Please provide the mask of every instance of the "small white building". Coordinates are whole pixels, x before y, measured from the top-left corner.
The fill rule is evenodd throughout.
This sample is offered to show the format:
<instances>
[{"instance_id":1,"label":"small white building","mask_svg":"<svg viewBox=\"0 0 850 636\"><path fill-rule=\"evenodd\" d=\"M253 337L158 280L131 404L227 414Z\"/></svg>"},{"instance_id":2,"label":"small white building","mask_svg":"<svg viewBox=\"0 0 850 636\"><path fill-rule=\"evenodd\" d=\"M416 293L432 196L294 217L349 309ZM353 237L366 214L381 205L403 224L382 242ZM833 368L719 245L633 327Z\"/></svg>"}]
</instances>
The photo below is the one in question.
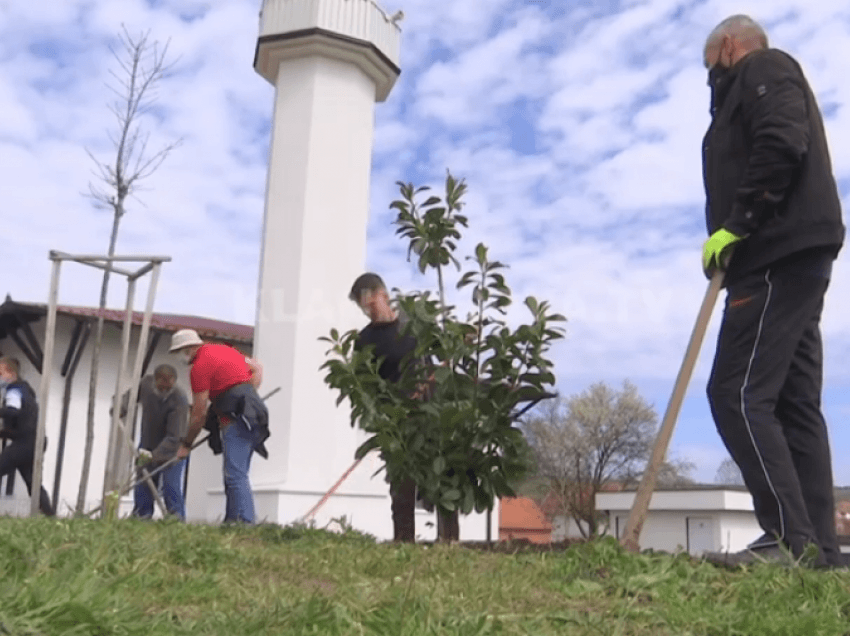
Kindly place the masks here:
<instances>
[{"instance_id":1,"label":"small white building","mask_svg":"<svg viewBox=\"0 0 850 636\"><path fill-rule=\"evenodd\" d=\"M671 552L684 551L696 557L707 551L740 551L763 534L755 516L751 495L743 488L710 486L679 490L660 490L653 493L646 521L641 534L640 548ZM624 531L635 496L635 491L596 493L596 508L607 515L609 524L609 534L619 539Z\"/></svg>"}]
</instances>

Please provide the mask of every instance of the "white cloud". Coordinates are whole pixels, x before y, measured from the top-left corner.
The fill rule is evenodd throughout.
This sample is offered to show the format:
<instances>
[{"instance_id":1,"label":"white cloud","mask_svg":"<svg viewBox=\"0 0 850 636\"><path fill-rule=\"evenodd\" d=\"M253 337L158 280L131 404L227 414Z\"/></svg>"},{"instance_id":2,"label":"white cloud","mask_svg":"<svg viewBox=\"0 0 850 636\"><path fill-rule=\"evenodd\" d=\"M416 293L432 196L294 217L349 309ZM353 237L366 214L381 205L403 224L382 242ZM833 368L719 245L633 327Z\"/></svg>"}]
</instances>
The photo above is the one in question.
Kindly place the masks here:
<instances>
[{"instance_id":1,"label":"white cloud","mask_svg":"<svg viewBox=\"0 0 850 636\"><path fill-rule=\"evenodd\" d=\"M472 129L489 127L496 110L521 98L539 96L545 80L541 57L536 51L536 45L552 28L542 17L535 14L517 16L516 22L492 38L484 41L465 51L449 62L437 62L423 73L418 83L416 107L423 117L433 117L449 127Z\"/></svg>"}]
</instances>

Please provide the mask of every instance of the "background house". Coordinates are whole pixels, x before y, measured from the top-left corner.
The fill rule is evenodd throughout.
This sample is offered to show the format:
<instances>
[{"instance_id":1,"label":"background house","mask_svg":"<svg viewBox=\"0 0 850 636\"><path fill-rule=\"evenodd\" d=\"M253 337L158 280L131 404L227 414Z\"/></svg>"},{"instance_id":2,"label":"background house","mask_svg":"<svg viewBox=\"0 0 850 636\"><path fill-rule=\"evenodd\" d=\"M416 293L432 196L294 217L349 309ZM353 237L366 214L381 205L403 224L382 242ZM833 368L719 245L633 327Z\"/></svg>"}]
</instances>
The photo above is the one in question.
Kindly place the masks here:
<instances>
[{"instance_id":1,"label":"background house","mask_svg":"<svg viewBox=\"0 0 850 636\"><path fill-rule=\"evenodd\" d=\"M528 497L501 498L499 513L499 540L527 540L533 543L548 543L552 541L552 532L553 526L540 506L532 499Z\"/></svg>"},{"instance_id":2,"label":"background house","mask_svg":"<svg viewBox=\"0 0 850 636\"><path fill-rule=\"evenodd\" d=\"M676 490L659 490L653 494L641 536L641 548L673 552L682 550L697 557L707 551L739 551L763 534L755 518L751 495L743 488L707 486ZM596 494L597 509L608 514L610 534L618 538L622 536L635 495L634 491Z\"/></svg>"}]
</instances>

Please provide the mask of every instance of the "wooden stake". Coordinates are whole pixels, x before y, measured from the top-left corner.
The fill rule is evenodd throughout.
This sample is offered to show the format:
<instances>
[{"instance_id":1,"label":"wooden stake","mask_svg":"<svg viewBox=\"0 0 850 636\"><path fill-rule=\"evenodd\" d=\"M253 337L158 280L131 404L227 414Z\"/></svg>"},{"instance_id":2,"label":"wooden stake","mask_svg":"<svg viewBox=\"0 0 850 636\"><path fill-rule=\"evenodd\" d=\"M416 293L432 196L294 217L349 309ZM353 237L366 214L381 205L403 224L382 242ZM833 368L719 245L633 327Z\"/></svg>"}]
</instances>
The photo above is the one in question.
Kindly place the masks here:
<instances>
[{"instance_id":1,"label":"wooden stake","mask_svg":"<svg viewBox=\"0 0 850 636\"><path fill-rule=\"evenodd\" d=\"M53 353L55 341L55 333L61 260L55 258L51 252L51 259L53 263L46 324L45 329L45 344L42 362L42 372L39 393L39 410L37 426L31 488L31 499L30 516L34 517L39 513L44 454L44 443L48 401L53 362ZM52 502L55 510L56 502Z\"/></svg>"},{"instance_id":2,"label":"wooden stake","mask_svg":"<svg viewBox=\"0 0 850 636\"><path fill-rule=\"evenodd\" d=\"M724 274L722 270L716 270L710 282L697 318L679 373L648 463L635 497L621 541L623 547L633 552L639 552L639 540L660 469L664 459L680 410L707 328L710 318L722 285Z\"/></svg>"}]
</instances>

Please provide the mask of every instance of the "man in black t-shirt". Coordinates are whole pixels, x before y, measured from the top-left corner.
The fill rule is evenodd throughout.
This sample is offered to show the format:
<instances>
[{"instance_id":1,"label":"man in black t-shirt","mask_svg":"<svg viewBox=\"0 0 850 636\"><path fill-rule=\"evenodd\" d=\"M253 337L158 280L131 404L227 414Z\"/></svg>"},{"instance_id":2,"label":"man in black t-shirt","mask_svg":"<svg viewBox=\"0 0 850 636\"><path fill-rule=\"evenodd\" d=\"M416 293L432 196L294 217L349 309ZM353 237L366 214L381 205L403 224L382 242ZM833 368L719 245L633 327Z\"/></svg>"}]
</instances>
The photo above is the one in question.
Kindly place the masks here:
<instances>
[{"instance_id":1,"label":"man in black t-shirt","mask_svg":"<svg viewBox=\"0 0 850 636\"><path fill-rule=\"evenodd\" d=\"M360 350L370 345L374 345L374 355L377 360L383 358L378 370L380 377L390 382L398 382L403 372L402 363L405 359L417 346L414 337L402 333L405 321L405 317L392 308L386 287L382 279L375 273L366 273L356 279L348 297L360 307L370 320L370 324L361 330L355 344L355 349ZM394 540L401 542L415 542L415 513L416 489L414 480L407 478L390 484L391 504L394 532Z\"/></svg>"}]
</instances>

